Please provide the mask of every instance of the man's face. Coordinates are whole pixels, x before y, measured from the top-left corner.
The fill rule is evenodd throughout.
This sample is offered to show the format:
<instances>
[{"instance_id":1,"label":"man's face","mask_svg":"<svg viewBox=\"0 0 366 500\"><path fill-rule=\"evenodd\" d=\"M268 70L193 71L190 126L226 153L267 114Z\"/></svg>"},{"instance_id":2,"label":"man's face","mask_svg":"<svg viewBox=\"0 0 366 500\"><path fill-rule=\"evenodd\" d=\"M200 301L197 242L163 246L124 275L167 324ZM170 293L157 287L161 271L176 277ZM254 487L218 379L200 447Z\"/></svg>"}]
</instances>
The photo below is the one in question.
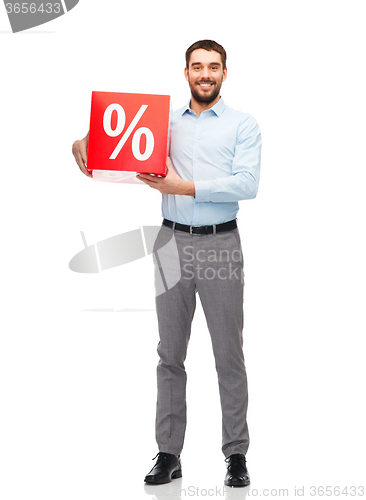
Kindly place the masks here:
<instances>
[{"instance_id":1,"label":"man's face","mask_svg":"<svg viewBox=\"0 0 366 500\"><path fill-rule=\"evenodd\" d=\"M189 68L185 68L185 76L189 84L193 98L199 103L212 103L219 95L222 83L226 78L227 70L223 68L221 56L217 51L208 51L204 49L197 49L191 53L189 64Z\"/></svg>"}]
</instances>

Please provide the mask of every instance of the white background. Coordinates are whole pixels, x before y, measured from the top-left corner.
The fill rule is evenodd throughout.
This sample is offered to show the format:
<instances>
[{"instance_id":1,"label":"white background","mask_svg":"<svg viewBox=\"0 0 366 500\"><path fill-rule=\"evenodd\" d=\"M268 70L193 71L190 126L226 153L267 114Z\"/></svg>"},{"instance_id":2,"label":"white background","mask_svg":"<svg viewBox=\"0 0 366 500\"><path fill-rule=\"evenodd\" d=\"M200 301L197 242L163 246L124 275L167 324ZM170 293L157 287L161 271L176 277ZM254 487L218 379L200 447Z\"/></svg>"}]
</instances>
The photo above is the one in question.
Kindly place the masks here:
<instances>
[{"instance_id":1,"label":"white background","mask_svg":"<svg viewBox=\"0 0 366 500\"><path fill-rule=\"evenodd\" d=\"M1 94L0 109L2 312L0 364L0 462L2 499L155 499L209 496L233 498L265 495L265 487L279 496L278 488L287 489L289 499L303 486L306 499L311 497L311 486L349 487L365 484L364 382L365 322L365 91L364 50L366 42L362 1L257 1L196 2L82 0L68 15L27 32L12 35L4 7L0 7ZM249 384L249 423L251 444L247 457L252 486L223 493L225 469L221 448L221 419L217 382L209 336L200 306L196 313L186 365L188 374L188 424L183 457L183 479L161 487L144 489L143 478L152 466L156 448L154 433L158 329L155 316L151 261L146 258L95 276L71 273L67 263L84 246L79 232L83 230L88 244L145 225L161 224L160 195L146 186L108 185L95 182L81 174L71 154L71 144L88 131L91 90L171 94L174 110L188 102L189 90L183 75L185 51L192 42L212 37L228 51L228 77L221 94L229 106L251 113L261 125L263 140L262 171L259 193L255 201L241 202L239 221L245 260L245 352Z\"/></svg>"}]
</instances>

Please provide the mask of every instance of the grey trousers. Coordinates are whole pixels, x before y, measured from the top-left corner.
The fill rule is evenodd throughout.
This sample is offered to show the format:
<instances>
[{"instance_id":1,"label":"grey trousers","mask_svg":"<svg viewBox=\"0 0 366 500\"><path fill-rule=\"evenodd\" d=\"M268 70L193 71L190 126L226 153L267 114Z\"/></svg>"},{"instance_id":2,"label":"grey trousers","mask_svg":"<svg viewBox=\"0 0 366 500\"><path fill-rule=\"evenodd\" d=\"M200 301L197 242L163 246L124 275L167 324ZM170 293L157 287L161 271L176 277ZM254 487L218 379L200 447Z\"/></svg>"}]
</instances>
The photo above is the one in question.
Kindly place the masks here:
<instances>
[{"instance_id":1,"label":"grey trousers","mask_svg":"<svg viewBox=\"0 0 366 500\"><path fill-rule=\"evenodd\" d=\"M249 437L246 417L248 400L247 379L243 351L243 290L244 284L243 259L238 229L210 235L194 235L162 226L156 239L154 248L155 278L160 287L162 276L169 283L169 274L176 274L177 263L169 252L170 257L159 258L159 249L168 248L174 238L179 257L180 279L175 285L156 296L156 306L160 341L157 350L160 357L157 370L156 440L160 451L177 455L182 452L186 426L186 373L184 365L196 303L196 291L201 301L211 338L218 378L222 416L222 450L226 458L234 453L246 454L249 444Z\"/></svg>"}]
</instances>

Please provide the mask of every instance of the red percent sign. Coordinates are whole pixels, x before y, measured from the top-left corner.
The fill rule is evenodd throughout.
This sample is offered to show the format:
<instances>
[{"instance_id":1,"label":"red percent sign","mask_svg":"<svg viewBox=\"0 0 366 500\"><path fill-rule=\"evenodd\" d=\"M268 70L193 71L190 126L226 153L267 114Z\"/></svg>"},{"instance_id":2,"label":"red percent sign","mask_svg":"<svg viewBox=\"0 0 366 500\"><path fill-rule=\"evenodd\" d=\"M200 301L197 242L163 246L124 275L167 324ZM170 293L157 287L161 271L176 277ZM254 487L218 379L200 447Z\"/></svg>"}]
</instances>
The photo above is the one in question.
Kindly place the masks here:
<instances>
[{"instance_id":1,"label":"red percent sign","mask_svg":"<svg viewBox=\"0 0 366 500\"><path fill-rule=\"evenodd\" d=\"M168 154L168 137L169 127L170 97L157 95L92 92L92 100L87 170L129 171L165 175L166 158Z\"/></svg>"}]
</instances>

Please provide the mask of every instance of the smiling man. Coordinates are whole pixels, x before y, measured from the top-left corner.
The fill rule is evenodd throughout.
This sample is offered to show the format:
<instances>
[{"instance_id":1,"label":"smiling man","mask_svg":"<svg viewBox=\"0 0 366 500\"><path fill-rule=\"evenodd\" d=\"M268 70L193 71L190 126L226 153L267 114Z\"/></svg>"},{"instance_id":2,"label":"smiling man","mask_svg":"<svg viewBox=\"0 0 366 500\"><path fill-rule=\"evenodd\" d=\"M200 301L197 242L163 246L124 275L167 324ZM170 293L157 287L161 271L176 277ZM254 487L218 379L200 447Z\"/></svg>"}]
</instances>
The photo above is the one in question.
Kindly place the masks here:
<instances>
[{"instance_id":1,"label":"smiling man","mask_svg":"<svg viewBox=\"0 0 366 500\"><path fill-rule=\"evenodd\" d=\"M250 482L245 459L249 444L247 417L248 392L243 350L243 295L244 279L242 250L236 219L240 200L256 198L260 169L261 137L259 126L252 116L227 107L220 95L221 87L227 76L226 53L222 46L212 40L200 40L186 50L185 76L189 84L191 95L187 105L173 113L171 124L171 155L167 162L168 173L165 179L140 173L137 177L163 195L162 203L163 223L156 240L154 254L174 237L180 257L181 279L176 285L156 297L159 333L157 378L156 439L159 450L156 463L144 480L151 484L162 484L182 476L180 454L183 448L186 425L186 373L184 365L198 293L202 304L211 338L218 380L222 412L222 448L227 464L225 484L229 486L247 486ZM88 136L74 143L73 152L80 169L88 176L85 164ZM155 261L156 276L162 275L161 263Z\"/></svg>"},{"instance_id":2,"label":"smiling man","mask_svg":"<svg viewBox=\"0 0 366 500\"><path fill-rule=\"evenodd\" d=\"M194 60L189 61L189 68L185 67L185 77L189 83L192 99L201 105L205 103L210 107L216 103L220 97L219 95L222 83L226 79L227 71L226 66L224 69L220 54L216 52L209 52L204 49L196 49L193 53Z\"/></svg>"},{"instance_id":3,"label":"smiling man","mask_svg":"<svg viewBox=\"0 0 366 500\"><path fill-rule=\"evenodd\" d=\"M171 126L171 161L167 160L168 174L165 179L142 174L137 177L163 194L163 224L155 246L160 249L174 235L180 253L181 269L181 280L176 286L156 298L160 340L158 347L160 359L157 370L158 392L156 423L156 437L159 448L157 463L145 478L145 482L159 484L181 476L180 454L182 450L186 425L186 374L184 365L198 291L210 332L218 377L222 411L222 450L228 463L225 484L231 486L244 486L250 483L245 456L250 442L246 418L248 397L246 373L243 352L243 263L240 239L236 222L239 200L254 198L257 193L260 168L261 136L258 125L252 116L229 108L220 96L221 87L227 76L226 53L222 46L211 40L202 40L192 45L186 52L186 67L184 71L191 93L190 102L173 114Z\"/></svg>"}]
</instances>

